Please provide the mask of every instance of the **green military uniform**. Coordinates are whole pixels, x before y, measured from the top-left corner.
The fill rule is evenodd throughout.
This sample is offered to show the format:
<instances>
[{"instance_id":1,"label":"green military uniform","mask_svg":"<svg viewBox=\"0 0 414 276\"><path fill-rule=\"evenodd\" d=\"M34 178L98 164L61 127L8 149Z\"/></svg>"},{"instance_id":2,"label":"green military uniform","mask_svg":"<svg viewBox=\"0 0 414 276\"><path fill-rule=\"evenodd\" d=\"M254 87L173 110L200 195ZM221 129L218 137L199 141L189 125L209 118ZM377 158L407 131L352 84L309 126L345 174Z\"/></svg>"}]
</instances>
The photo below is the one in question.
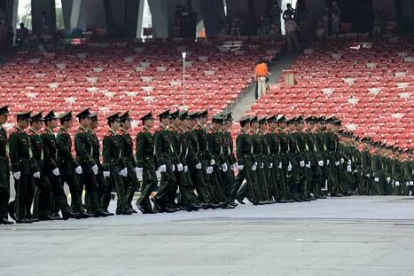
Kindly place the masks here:
<instances>
[{"instance_id":1,"label":"green military uniform","mask_svg":"<svg viewBox=\"0 0 414 276\"><path fill-rule=\"evenodd\" d=\"M284 184L281 179L282 179L281 172L283 171L279 167L279 158L280 146L277 133L274 129L270 129L266 135L267 144L268 148L269 168L270 174L271 188L269 189L271 194L276 201L282 203L287 202L282 199L281 192L281 186L284 191L283 186ZM268 123L277 123L277 119L275 115L268 118Z\"/></svg>"},{"instance_id":2,"label":"green military uniform","mask_svg":"<svg viewBox=\"0 0 414 276\"><path fill-rule=\"evenodd\" d=\"M170 202L169 202L171 191L176 185L176 178L174 174L175 166L172 159L174 153L174 149L171 143L170 133L166 127L161 126L155 131L154 136L156 163L161 173L161 180L159 188L156 196L154 200L156 207L162 212L171 212L176 211L168 206ZM166 118L170 118L169 110L167 110L158 115L161 119Z\"/></svg>"},{"instance_id":3,"label":"green military uniform","mask_svg":"<svg viewBox=\"0 0 414 276\"><path fill-rule=\"evenodd\" d=\"M86 191L88 202L87 206L90 213L94 214L95 217L104 216L101 206L98 194L98 183L96 177L99 172L99 168L93 156L93 138L89 131L85 127L80 126L75 136L75 149L76 153L77 161L81 166L83 170L79 182L81 191L84 186ZM80 120L86 118L90 118L91 115L88 109L76 115Z\"/></svg>"},{"instance_id":4,"label":"green military uniform","mask_svg":"<svg viewBox=\"0 0 414 276\"><path fill-rule=\"evenodd\" d=\"M296 147L298 167L297 178L297 182L296 180L297 185L298 199L305 201L309 201L309 195L307 186L308 184L306 180L306 176L307 170L306 164L308 163L306 151L306 138L305 134L301 131L296 131L293 135L296 141ZM303 123L304 121L303 117L299 117L294 120L298 123Z\"/></svg>"},{"instance_id":5,"label":"green military uniform","mask_svg":"<svg viewBox=\"0 0 414 276\"><path fill-rule=\"evenodd\" d=\"M39 178L32 178L33 184L35 186L33 208L33 215L41 220L50 220L51 204L52 199L51 196L51 187L49 181L44 181L44 154L43 145L39 134L32 128L28 131L32 147L34 160L37 164L40 173ZM31 117L32 121L45 121L42 117L42 112L37 114Z\"/></svg>"},{"instance_id":6,"label":"green military uniform","mask_svg":"<svg viewBox=\"0 0 414 276\"><path fill-rule=\"evenodd\" d=\"M5 130L1 124L0 127L0 224L12 224L12 222L8 221L8 206L10 195L10 175L9 152L9 146L7 134ZM5 107L0 108L0 115L8 116L8 106L3 106Z\"/></svg>"},{"instance_id":7,"label":"green military uniform","mask_svg":"<svg viewBox=\"0 0 414 276\"><path fill-rule=\"evenodd\" d=\"M141 194L137 202L137 205L140 211L145 214L150 213L154 213L151 204L149 197L150 197L151 193L157 189L158 180L157 180L155 164L155 150L153 141L153 137L149 129L144 126L137 135L136 140L136 155L137 167L141 170L142 168L142 183ZM144 122L146 120L153 120L151 111L140 119Z\"/></svg>"},{"instance_id":8,"label":"green military uniform","mask_svg":"<svg viewBox=\"0 0 414 276\"><path fill-rule=\"evenodd\" d=\"M111 128L105 135L103 139L103 161L104 177L105 175L109 178L108 181L108 188L104 196L103 203L103 209L107 211L110 202L111 194L112 189L115 189L117 194L117 200L116 215L129 215L133 213L128 210L129 208L126 202L126 198L123 180L120 174L123 173L126 177L127 173L127 169L123 155L121 140L118 134ZM116 121L120 122L119 114L117 113L112 115L107 118L109 123L112 123Z\"/></svg>"},{"instance_id":9,"label":"green military uniform","mask_svg":"<svg viewBox=\"0 0 414 276\"><path fill-rule=\"evenodd\" d=\"M16 125L9 138L10 148L10 154L11 170L13 174L15 182L15 189L16 193L14 205L14 213L17 223L22 223L33 222L30 220L32 216L30 211L33 199L33 195L28 195L28 189L32 189L28 186L32 186L32 178L34 173L39 173L39 169L36 162L34 161L32 148L29 136L25 131L17 126ZM17 120L30 120L30 112L28 113L17 113Z\"/></svg>"},{"instance_id":10,"label":"green military uniform","mask_svg":"<svg viewBox=\"0 0 414 276\"><path fill-rule=\"evenodd\" d=\"M232 186L231 196L232 201L239 197L238 192L243 181L246 180L247 184L249 197L254 205L258 205L260 203L260 190L257 184L257 180L254 173L253 169L255 161L253 154L253 145L252 138L246 130L242 129L240 133L237 137L236 142L237 161L240 170ZM249 118L245 118L239 121L243 123L249 120Z\"/></svg>"},{"instance_id":11,"label":"green military uniform","mask_svg":"<svg viewBox=\"0 0 414 276\"><path fill-rule=\"evenodd\" d=\"M56 139L57 143L57 163L61 176L62 182L68 184L71 195L71 205L73 213L84 214L85 212L81 200L81 192L78 180L77 172L75 176L74 169L79 167L78 163L72 154L72 142L71 137L67 129L61 127L59 131ZM61 122L68 119L72 118L71 111L60 116Z\"/></svg>"},{"instance_id":12,"label":"green military uniform","mask_svg":"<svg viewBox=\"0 0 414 276\"><path fill-rule=\"evenodd\" d=\"M48 182L46 185L50 185L52 192L52 197L55 203L55 204L62 213L64 219L68 219L70 215L71 211L67 201L66 195L64 191L59 169L57 163L57 157L58 153L56 137L52 130L46 127L40 136L44 151L44 157L43 162L44 174L43 181ZM57 118L53 110L44 117L46 122L50 120L56 120Z\"/></svg>"}]
</instances>

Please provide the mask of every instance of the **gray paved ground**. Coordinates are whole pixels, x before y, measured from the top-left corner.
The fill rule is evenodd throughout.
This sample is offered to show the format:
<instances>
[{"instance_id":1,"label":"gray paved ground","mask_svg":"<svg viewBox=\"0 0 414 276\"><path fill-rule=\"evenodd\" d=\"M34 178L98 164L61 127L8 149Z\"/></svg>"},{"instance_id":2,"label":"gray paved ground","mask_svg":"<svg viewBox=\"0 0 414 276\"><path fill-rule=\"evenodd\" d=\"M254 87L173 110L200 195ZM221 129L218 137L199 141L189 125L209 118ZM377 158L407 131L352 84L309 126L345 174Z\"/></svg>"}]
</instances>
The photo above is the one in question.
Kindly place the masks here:
<instances>
[{"instance_id":1,"label":"gray paved ground","mask_svg":"<svg viewBox=\"0 0 414 276\"><path fill-rule=\"evenodd\" d=\"M402 197L353 197L351 198L329 199L308 203L280 204L254 207L250 205L242 206L234 210L212 210L193 213L182 212L173 214L139 215L64 222L48 222L29 225L0 226L0 275L214 275L316 275L320 276L329 275L414 275L414 199Z\"/></svg>"}]
</instances>

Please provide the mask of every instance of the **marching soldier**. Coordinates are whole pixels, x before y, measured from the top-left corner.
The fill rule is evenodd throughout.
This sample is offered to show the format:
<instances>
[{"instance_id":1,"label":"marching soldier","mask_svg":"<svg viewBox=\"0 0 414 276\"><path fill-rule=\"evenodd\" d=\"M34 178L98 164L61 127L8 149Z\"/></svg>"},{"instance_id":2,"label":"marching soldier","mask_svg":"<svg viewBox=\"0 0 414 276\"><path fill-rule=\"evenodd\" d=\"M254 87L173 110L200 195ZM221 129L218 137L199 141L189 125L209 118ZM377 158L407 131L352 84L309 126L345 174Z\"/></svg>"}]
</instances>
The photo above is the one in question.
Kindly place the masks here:
<instances>
[{"instance_id":1,"label":"marching soldier","mask_svg":"<svg viewBox=\"0 0 414 276\"><path fill-rule=\"evenodd\" d=\"M10 175L9 152L9 146L8 139L6 131L3 126L7 122L9 113L8 106L0 107L0 224L6 224L4 225L14 224L14 222L8 220L8 205L10 197Z\"/></svg>"},{"instance_id":2,"label":"marching soldier","mask_svg":"<svg viewBox=\"0 0 414 276\"><path fill-rule=\"evenodd\" d=\"M41 113L36 114L31 117L30 128L28 132L30 139L32 147L34 160L37 164L40 173L40 177L38 178L33 177L32 179L35 189L34 194L33 211L34 209L33 215L41 221L53 220L53 216L50 216L52 199L51 196L51 187L49 181L44 181L44 151L43 146L40 135L38 133L42 128L44 120L42 116L42 111Z\"/></svg>"},{"instance_id":3,"label":"marching soldier","mask_svg":"<svg viewBox=\"0 0 414 276\"><path fill-rule=\"evenodd\" d=\"M269 166L271 186L272 188L270 189L272 197L279 203L286 203L286 199L281 197L281 187L283 187L281 172L282 172L279 159L280 146L277 133L276 133L278 125L278 120L276 114L267 118L269 129L267 135L266 133L266 138L268 147L269 157Z\"/></svg>"},{"instance_id":4,"label":"marching soldier","mask_svg":"<svg viewBox=\"0 0 414 276\"><path fill-rule=\"evenodd\" d=\"M177 211L169 206L169 197L171 193L171 189L175 189L174 188L176 184L176 179L174 173L176 169L175 165L173 163L172 156L174 153L174 149L171 142L170 134L168 130L170 123L171 116L168 109L158 115L160 120L160 124L159 128L155 132L154 136L155 148L156 162L158 169L157 169L161 174L161 180L159 188L155 197L152 199L155 206L160 212L164 212L171 213Z\"/></svg>"},{"instance_id":5,"label":"marching soldier","mask_svg":"<svg viewBox=\"0 0 414 276\"><path fill-rule=\"evenodd\" d=\"M272 175L273 163L270 156L270 150L267 138L267 132L268 128L267 123L267 119L268 118L264 117L258 120L259 124L258 135L259 135L262 149L262 169L261 167L262 173L262 177L265 179L267 192L267 196L266 200L270 203L275 203L274 200L278 197L274 197L273 182Z\"/></svg>"},{"instance_id":6,"label":"marching soldier","mask_svg":"<svg viewBox=\"0 0 414 276\"><path fill-rule=\"evenodd\" d=\"M292 165L289 160L289 137L286 132L287 128L287 122L286 117L282 116L278 118L278 125L279 125L277 137L280 144L280 151L278 168L281 170L280 189L280 195L282 200L288 202L294 202L290 197L290 190L288 174L291 174L292 169Z\"/></svg>"},{"instance_id":7,"label":"marching soldier","mask_svg":"<svg viewBox=\"0 0 414 276\"><path fill-rule=\"evenodd\" d=\"M253 153L253 146L252 137L249 135L250 119L249 117L245 117L240 120L241 131L236 140L237 156L238 169L240 170L232 186L231 196L232 201L240 199L238 193L241 186L244 180L247 180L249 198L252 200L253 205L264 204L260 200L260 190L257 184L254 172L257 168L254 158ZM239 202L243 204L241 199Z\"/></svg>"},{"instance_id":8,"label":"marching soldier","mask_svg":"<svg viewBox=\"0 0 414 276\"><path fill-rule=\"evenodd\" d=\"M107 117L109 129L103 139L103 165L104 173L103 171L104 178L108 180L108 186L103 199L103 210L108 210L111 197L111 191L115 188L117 195L117 200L116 215L131 215L132 213L127 205L124 185L122 177L127 177L128 173L128 169L125 163L122 150L121 140L117 132L120 127L120 121L119 112Z\"/></svg>"},{"instance_id":9,"label":"marching soldier","mask_svg":"<svg viewBox=\"0 0 414 276\"><path fill-rule=\"evenodd\" d=\"M151 133L151 129L154 124L154 119L151 112L150 112L139 119L142 121L143 126L141 130L137 135L136 140L136 150L137 172L137 176L139 180L142 180L141 194L139 198L136 203L139 210L144 214L153 214L158 212L153 210L150 200L150 196L152 192L156 191L158 182L156 173L155 164L155 151L153 137Z\"/></svg>"},{"instance_id":10,"label":"marching soldier","mask_svg":"<svg viewBox=\"0 0 414 276\"><path fill-rule=\"evenodd\" d=\"M308 184L306 180L306 176L307 170L306 165L308 162L306 154L306 138L304 132L303 133L304 127L304 118L300 115L296 120L296 130L293 135L294 135L296 141L297 153L298 165L299 163L298 169L297 182L298 194L298 198L303 201L310 201L309 197L308 188Z\"/></svg>"},{"instance_id":11,"label":"marching soldier","mask_svg":"<svg viewBox=\"0 0 414 276\"><path fill-rule=\"evenodd\" d=\"M15 218L16 223L33 223L32 216L30 211L32 203L33 196L29 195L32 185L31 178L33 177L39 180L40 176L39 168L33 158L33 153L30 139L25 130L29 125L31 114L31 112L17 113L17 123L9 138L10 148L10 155L11 169L15 182L15 190L16 192L15 201L10 203L10 206L14 206L14 213L10 214L12 218Z\"/></svg>"},{"instance_id":12,"label":"marching soldier","mask_svg":"<svg viewBox=\"0 0 414 276\"><path fill-rule=\"evenodd\" d=\"M92 115L89 108L77 114L79 121L79 128L75 136L75 149L78 162L82 168L82 174L81 172L79 183L81 192L85 186L88 210L95 217L102 217L109 216L109 214L101 209L100 201L98 195L98 184L96 177L99 173L99 168L93 157L93 139L88 129L90 128Z\"/></svg>"},{"instance_id":13,"label":"marching soldier","mask_svg":"<svg viewBox=\"0 0 414 276\"><path fill-rule=\"evenodd\" d=\"M73 127L73 119L71 111L64 113L59 117L61 126L56 139L57 141L57 151L58 153L57 160L61 176L62 182L68 184L72 199L71 202L72 211L76 214L76 219L88 218L92 216L92 214L86 213L82 204L81 197L82 193L79 184L78 179L78 175L81 175L83 171L82 167L80 166L72 154L72 140L69 131L69 129Z\"/></svg>"},{"instance_id":14,"label":"marching soldier","mask_svg":"<svg viewBox=\"0 0 414 276\"><path fill-rule=\"evenodd\" d=\"M129 114L129 110L120 116L121 122L121 127L119 131L119 134L121 138L122 142L123 153L126 165L128 169L128 176L124 180L125 184L126 202L128 207L128 211L130 211L133 213L137 213L132 207L132 202L135 192L139 190L139 183L137 177L137 166L134 154L133 147L133 141L128 131L131 127L131 121L132 119Z\"/></svg>"}]
</instances>

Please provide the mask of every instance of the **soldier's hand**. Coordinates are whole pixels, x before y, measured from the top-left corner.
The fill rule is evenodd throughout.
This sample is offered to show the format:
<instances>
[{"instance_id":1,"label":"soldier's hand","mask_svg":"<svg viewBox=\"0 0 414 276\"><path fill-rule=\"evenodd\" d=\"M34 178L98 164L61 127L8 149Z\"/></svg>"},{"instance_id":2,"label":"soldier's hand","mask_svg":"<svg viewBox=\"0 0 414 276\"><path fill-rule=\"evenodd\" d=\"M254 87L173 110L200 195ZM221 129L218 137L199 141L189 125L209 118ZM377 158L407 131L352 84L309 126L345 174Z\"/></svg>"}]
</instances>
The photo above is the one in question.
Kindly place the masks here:
<instances>
[{"instance_id":1,"label":"soldier's hand","mask_svg":"<svg viewBox=\"0 0 414 276\"><path fill-rule=\"evenodd\" d=\"M164 165L161 165L157 170L161 172L166 172L167 170L165 163Z\"/></svg>"},{"instance_id":2,"label":"soldier's hand","mask_svg":"<svg viewBox=\"0 0 414 276\"><path fill-rule=\"evenodd\" d=\"M103 174L104 178L106 178L110 177L110 171L104 171Z\"/></svg>"},{"instance_id":3,"label":"soldier's hand","mask_svg":"<svg viewBox=\"0 0 414 276\"><path fill-rule=\"evenodd\" d=\"M210 162L210 165L213 166L217 163L215 161L213 158Z\"/></svg>"},{"instance_id":4,"label":"soldier's hand","mask_svg":"<svg viewBox=\"0 0 414 276\"><path fill-rule=\"evenodd\" d=\"M208 166L206 170L207 174L209 174L209 175L213 173L213 168L214 167L210 166L209 167Z\"/></svg>"},{"instance_id":5,"label":"soldier's hand","mask_svg":"<svg viewBox=\"0 0 414 276\"><path fill-rule=\"evenodd\" d=\"M311 167L311 163L309 161L306 165L306 166L309 170Z\"/></svg>"},{"instance_id":6,"label":"soldier's hand","mask_svg":"<svg viewBox=\"0 0 414 276\"><path fill-rule=\"evenodd\" d=\"M176 168L174 164L173 164L171 168L173 173L174 171L175 173Z\"/></svg>"},{"instance_id":7,"label":"soldier's hand","mask_svg":"<svg viewBox=\"0 0 414 276\"><path fill-rule=\"evenodd\" d=\"M195 168L199 170L203 168L202 167L201 163L199 163L195 165Z\"/></svg>"},{"instance_id":8,"label":"soldier's hand","mask_svg":"<svg viewBox=\"0 0 414 276\"><path fill-rule=\"evenodd\" d=\"M301 167L303 167L301 168L305 167L305 161L301 161L299 162L300 166Z\"/></svg>"},{"instance_id":9,"label":"soldier's hand","mask_svg":"<svg viewBox=\"0 0 414 276\"><path fill-rule=\"evenodd\" d=\"M252 166L252 171L256 171L257 167L256 163L255 162Z\"/></svg>"},{"instance_id":10,"label":"soldier's hand","mask_svg":"<svg viewBox=\"0 0 414 276\"><path fill-rule=\"evenodd\" d=\"M224 173L225 172L228 170L228 167L226 163L223 163L221 166L221 167Z\"/></svg>"},{"instance_id":11,"label":"soldier's hand","mask_svg":"<svg viewBox=\"0 0 414 276\"><path fill-rule=\"evenodd\" d=\"M323 160L319 160L321 161L318 161L318 165L321 167L325 166L324 165L324 161Z\"/></svg>"},{"instance_id":12,"label":"soldier's hand","mask_svg":"<svg viewBox=\"0 0 414 276\"><path fill-rule=\"evenodd\" d=\"M34 178L39 179L40 179L40 172L38 171L34 173L33 176Z\"/></svg>"},{"instance_id":13,"label":"soldier's hand","mask_svg":"<svg viewBox=\"0 0 414 276\"><path fill-rule=\"evenodd\" d=\"M94 165L92 168L92 170L95 176L96 175L99 173L99 169L97 165Z\"/></svg>"},{"instance_id":14,"label":"soldier's hand","mask_svg":"<svg viewBox=\"0 0 414 276\"><path fill-rule=\"evenodd\" d=\"M189 172L188 171L188 166L184 166L183 168L185 173Z\"/></svg>"},{"instance_id":15,"label":"soldier's hand","mask_svg":"<svg viewBox=\"0 0 414 276\"><path fill-rule=\"evenodd\" d=\"M143 177L143 168L136 167L135 170L138 180L138 181L142 181Z\"/></svg>"},{"instance_id":16,"label":"soldier's hand","mask_svg":"<svg viewBox=\"0 0 414 276\"><path fill-rule=\"evenodd\" d=\"M128 170L125 166L125 168L121 170L119 174L124 177L127 177L128 173Z\"/></svg>"},{"instance_id":17,"label":"soldier's hand","mask_svg":"<svg viewBox=\"0 0 414 276\"><path fill-rule=\"evenodd\" d=\"M344 158L341 158L340 161L341 165L342 164L345 162Z\"/></svg>"},{"instance_id":18,"label":"soldier's hand","mask_svg":"<svg viewBox=\"0 0 414 276\"><path fill-rule=\"evenodd\" d=\"M240 171L244 169L244 165L238 165L238 168Z\"/></svg>"},{"instance_id":19,"label":"soldier's hand","mask_svg":"<svg viewBox=\"0 0 414 276\"><path fill-rule=\"evenodd\" d=\"M13 175L13 176L16 180L20 180L21 176L21 172L19 170L18 172L14 172Z\"/></svg>"},{"instance_id":20,"label":"soldier's hand","mask_svg":"<svg viewBox=\"0 0 414 276\"><path fill-rule=\"evenodd\" d=\"M347 172L352 172L352 168L351 165L348 165L347 168Z\"/></svg>"},{"instance_id":21,"label":"soldier's hand","mask_svg":"<svg viewBox=\"0 0 414 276\"><path fill-rule=\"evenodd\" d=\"M328 158L326 161L326 165L329 166L330 162L330 160ZM323 165L322 164L322 166L323 166Z\"/></svg>"},{"instance_id":22,"label":"soldier's hand","mask_svg":"<svg viewBox=\"0 0 414 276\"><path fill-rule=\"evenodd\" d=\"M281 168L282 170L283 166L282 162L279 162L278 167L280 170Z\"/></svg>"},{"instance_id":23,"label":"soldier's hand","mask_svg":"<svg viewBox=\"0 0 414 276\"><path fill-rule=\"evenodd\" d=\"M75 172L79 175L82 174L83 171L81 166L79 166L75 168Z\"/></svg>"},{"instance_id":24,"label":"soldier's hand","mask_svg":"<svg viewBox=\"0 0 414 276\"><path fill-rule=\"evenodd\" d=\"M269 163L269 169L272 169L273 167L273 163Z\"/></svg>"},{"instance_id":25,"label":"soldier's hand","mask_svg":"<svg viewBox=\"0 0 414 276\"><path fill-rule=\"evenodd\" d=\"M288 172L292 171L293 167L291 163L289 161L289 163L287 168Z\"/></svg>"},{"instance_id":26,"label":"soldier's hand","mask_svg":"<svg viewBox=\"0 0 414 276\"><path fill-rule=\"evenodd\" d=\"M178 172L179 172L183 171L184 167L183 167L182 163L178 163L180 164L177 164L177 168Z\"/></svg>"},{"instance_id":27,"label":"soldier's hand","mask_svg":"<svg viewBox=\"0 0 414 276\"><path fill-rule=\"evenodd\" d=\"M60 172L59 168L55 168L52 172L55 176L60 176Z\"/></svg>"}]
</instances>

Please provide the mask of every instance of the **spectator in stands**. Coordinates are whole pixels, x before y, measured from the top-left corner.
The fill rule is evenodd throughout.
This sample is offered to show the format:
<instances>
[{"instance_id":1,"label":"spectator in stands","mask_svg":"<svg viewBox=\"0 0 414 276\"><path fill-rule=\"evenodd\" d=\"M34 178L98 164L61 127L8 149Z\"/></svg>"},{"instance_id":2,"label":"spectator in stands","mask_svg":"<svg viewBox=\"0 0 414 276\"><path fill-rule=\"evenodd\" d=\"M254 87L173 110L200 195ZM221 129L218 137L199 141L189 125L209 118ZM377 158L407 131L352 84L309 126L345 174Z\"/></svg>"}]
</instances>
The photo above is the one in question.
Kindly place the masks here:
<instances>
[{"instance_id":1,"label":"spectator in stands","mask_svg":"<svg viewBox=\"0 0 414 276\"><path fill-rule=\"evenodd\" d=\"M283 19L286 21L290 19L295 19L296 10L292 8L292 6L289 2L286 6L287 9L284 11L283 15Z\"/></svg>"},{"instance_id":2,"label":"spectator in stands","mask_svg":"<svg viewBox=\"0 0 414 276\"><path fill-rule=\"evenodd\" d=\"M268 67L265 61L261 58L257 63L255 70L255 79L257 82L257 88L256 99L260 99L263 95L265 95L267 88L267 79L270 75L269 70L268 72Z\"/></svg>"},{"instance_id":3,"label":"spectator in stands","mask_svg":"<svg viewBox=\"0 0 414 276\"><path fill-rule=\"evenodd\" d=\"M318 25L316 31L315 31L317 39L320 40L324 40L326 36L326 32L325 31L323 19L321 19L318 23Z\"/></svg>"},{"instance_id":4,"label":"spectator in stands","mask_svg":"<svg viewBox=\"0 0 414 276\"><path fill-rule=\"evenodd\" d=\"M275 29L273 25L275 25L275 26L279 32L280 35L281 25L281 15L283 12L280 7L278 3L277 4L277 0L272 6L269 13L270 13L270 22L272 27L271 28L272 30L276 30Z\"/></svg>"},{"instance_id":5,"label":"spectator in stands","mask_svg":"<svg viewBox=\"0 0 414 276\"><path fill-rule=\"evenodd\" d=\"M341 11L339 7L338 8L337 2L333 2L332 4L331 13L331 26L332 34L336 36L340 33L341 12Z\"/></svg>"},{"instance_id":6,"label":"spectator in stands","mask_svg":"<svg viewBox=\"0 0 414 276\"><path fill-rule=\"evenodd\" d=\"M222 35L223 36L228 34L229 26L226 20L227 19L221 19L219 23L220 29L220 35Z\"/></svg>"},{"instance_id":7,"label":"spectator in stands","mask_svg":"<svg viewBox=\"0 0 414 276\"><path fill-rule=\"evenodd\" d=\"M381 36L382 34L385 23L385 22L381 13L377 13L374 19L374 25L372 33L373 36Z\"/></svg>"},{"instance_id":8,"label":"spectator in stands","mask_svg":"<svg viewBox=\"0 0 414 276\"><path fill-rule=\"evenodd\" d=\"M0 7L0 21L5 20L3 21L7 22L7 17L5 12L2 7L1 9Z\"/></svg>"},{"instance_id":9,"label":"spectator in stands","mask_svg":"<svg viewBox=\"0 0 414 276\"><path fill-rule=\"evenodd\" d=\"M268 35L270 31L271 26L270 23L270 17L268 13L264 13L261 17L261 26L262 27L258 28L257 33L258 36L263 35Z\"/></svg>"},{"instance_id":10,"label":"spectator in stands","mask_svg":"<svg viewBox=\"0 0 414 276\"><path fill-rule=\"evenodd\" d=\"M300 41L302 46L305 47L309 44L311 39L311 35L310 24L312 20L311 16L307 9L305 8L301 12L298 17L299 23L298 29L299 29L300 36L299 36L301 41Z\"/></svg>"},{"instance_id":11,"label":"spectator in stands","mask_svg":"<svg viewBox=\"0 0 414 276\"><path fill-rule=\"evenodd\" d=\"M25 27L24 23L20 23L20 29L17 30L16 41L16 43L17 47L21 48L25 48L27 46L29 35L29 30L26 28Z\"/></svg>"},{"instance_id":12,"label":"spectator in stands","mask_svg":"<svg viewBox=\"0 0 414 276\"><path fill-rule=\"evenodd\" d=\"M241 35L241 29L243 25L243 22L238 14L234 14L231 25L230 35L233 36L234 36L236 33L239 38Z\"/></svg>"},{"instance_id":13,"label":"spectator in stands","mask_svg":"<svg viewBox=\"0 0 414 276\"><path fill-rule=\"evenodd\" d=\"M294 19L289 19L285 21L286 38L288 49L289 52L292 53L292 41L295 45L295 47L298 52L300 52L300 47L299 42L297 36L297 25Z\"/></svg>"},{"instance_id":14,"label":"spectator in stands","mask_svg":"<svg viewBox=\"0 0 414 276\"><path fill-rule=\"evenodd\" d=\"M324 34L325 36L329 34L329 28L330 24L329 19L329 10L326 6L323 10L322 14L321 23L322 21L322 26L324 30Z\"/></svg>"}]
</instances>

